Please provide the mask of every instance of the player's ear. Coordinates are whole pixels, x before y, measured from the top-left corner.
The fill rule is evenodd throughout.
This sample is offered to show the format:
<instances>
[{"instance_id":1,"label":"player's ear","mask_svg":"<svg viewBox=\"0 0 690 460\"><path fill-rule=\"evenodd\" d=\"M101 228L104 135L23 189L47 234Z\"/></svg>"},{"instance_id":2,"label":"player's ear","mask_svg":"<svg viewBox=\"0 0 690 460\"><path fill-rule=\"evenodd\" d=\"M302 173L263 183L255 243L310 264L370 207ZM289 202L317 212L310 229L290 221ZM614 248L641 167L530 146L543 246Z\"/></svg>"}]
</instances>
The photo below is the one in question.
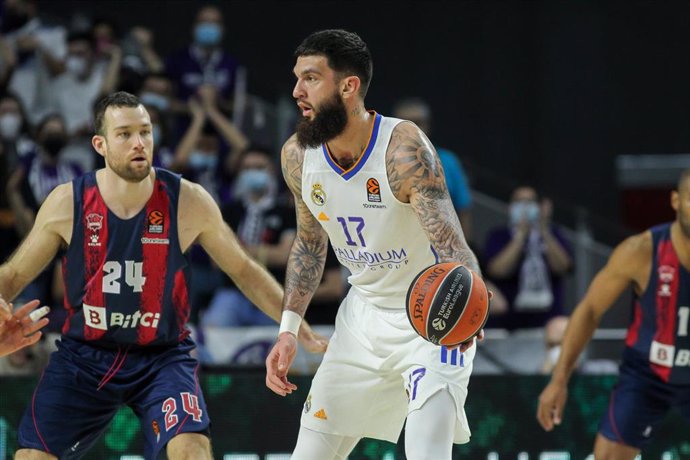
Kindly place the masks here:
<instances>
[{"instance_id":1,"label":"player's ear","mask_svg":"<svg viewBox=\"0 0 690 460\"><path fill-rule=\"evenodd\" d=\"M341 82L341 94L344 99L352 97L358 94L361 86L361 80L356 76L349 76L344 78Z\"/></svg>"},{"instance_id":2,"label":"player's ear","mask_svg":"<svg viewBox=\"0 0 690 460\"><path fill-rule=\"evenodd\" d=\"M106 141L104 136L98 135L94 135L92 138L92 145L95 150L102 156L105 158L106 148Z\"/></svg>"},{"instance_id":3,"label":"player's ear","mask_svg":"<svg viewBox=\"0 0 690 460\"><path fill-rule=\"evenodd\" d=\"M679 194L677 190L673 190L671 194L671 205L673 209L677 212L679 208L680 200Z\"/></svg>"}]
</instances>

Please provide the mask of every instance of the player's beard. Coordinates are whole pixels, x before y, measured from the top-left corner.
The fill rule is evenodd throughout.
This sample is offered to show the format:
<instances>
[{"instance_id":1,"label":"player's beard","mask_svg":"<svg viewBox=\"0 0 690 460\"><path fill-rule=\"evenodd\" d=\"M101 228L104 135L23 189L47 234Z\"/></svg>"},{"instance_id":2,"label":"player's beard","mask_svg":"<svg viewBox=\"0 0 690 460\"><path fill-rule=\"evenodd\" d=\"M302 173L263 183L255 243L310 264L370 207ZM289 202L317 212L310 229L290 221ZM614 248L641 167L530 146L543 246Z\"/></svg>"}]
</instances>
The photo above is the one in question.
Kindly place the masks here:
<instances>
[{"instance_id":1,"label":"player's beard","mask_svg":"<svg viewBox=\"0 0 690 460\"><path fill-rule=\"evenodd\" d=\"M314 109L315 115L313 119L302 117L297 124L296 131L298 143L304 148L314 148L333 139L342 133L345 129L348 120L347 111L341 96L335 91L333 97Z\"/></svg>"},{"instance_id":2,"label":"player's beard","mask_svg":"<svg viewBox=\"0 0 690 460\"><path fill-rule=\"evenodd\" d=\"M113 156L108 148L108 154L105 160L110 168L114 172L121 178L130 183L136 183L140 182L150 175L151 169L151 165L149 161L146 167L142 168L134 168L131 162L124 160L121 162L112 161Z\"/></svg>"}]
</instances>

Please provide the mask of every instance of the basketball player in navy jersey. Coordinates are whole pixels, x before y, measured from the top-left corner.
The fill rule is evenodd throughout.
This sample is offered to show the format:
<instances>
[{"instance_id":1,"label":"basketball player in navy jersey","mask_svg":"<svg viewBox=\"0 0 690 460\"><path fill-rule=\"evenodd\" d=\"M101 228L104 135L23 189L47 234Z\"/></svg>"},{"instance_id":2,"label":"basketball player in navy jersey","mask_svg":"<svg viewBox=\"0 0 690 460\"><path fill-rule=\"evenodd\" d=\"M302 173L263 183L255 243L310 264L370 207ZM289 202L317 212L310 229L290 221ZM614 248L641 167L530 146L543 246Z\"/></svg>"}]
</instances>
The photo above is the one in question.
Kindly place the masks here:
<instances>
[{"instance_id":1,"label":"basketball player in navy jersey","mask_svg":"<svg viewBox=\"0 0 690 460\"><path fill-rule=\"evenodd\" d=\"M285 378L297 350L296 334L310 300L320 281L329 239L340 262L352 272L348 280L352 286L337 315L334 334L305 401L298 440L292 458L296 460L345 459L362 436L397 442L406 419L406 458L451 459L453 443L468 443L470 433L464 410L475 347L473 339L459 348L451 350L428 343L414 332L405 313L405 294L416 273L436 262L459 262L478 272L478 263L466 242L447 189L438 155L421 130L411 122L387 117L365 109L364 100L372 75L372 60L368 48L358 35L342 30L325 30L310 35L296 50L294 97L303 115L294 134L282 149L282 171L296 202L298 230L288 264L279 338L267 359L267 386L278 395L287 395L297 388Z\"/></svg>"},{"instance_id":2,"label":"basketball player in navy jersey","mask_svg":"<svg viewBox=\"0 0 690 460\"><path fill-rule=\"evenodd\" d=\"M120 92L105 97L96 105L93 148L105 158L106 167L56 188L43 203L31 232L6 264L0 266L0 294L10 300L50 262L61 246L67 247L63 265L67 316L57 348L36 389L19 428L17 459L69 459L82 457L108 425L118 409L127 404L140 419L145 442L145 459L156 459L165 448L169 459L211 459L208 413L198 381L198 362L189 355L194 346L185 325L189 316L189 264L184 253L197 241L258 307L277 320L283 293L278 283L242 250L231 230L224 223L216 203L204 189L165 170L152 168L153 143L151 119L140 101L131 94ZM306 327L299 332L303 343L313 349L326 346Z\"/></svg>"},{"instance_id":3,"label":"basketball player in navy jersey","mask_svg":"<svg viewBox=\"0 0 690 460\"><path fill-rule=\"evenodd\" d=\"M594 446L594 455L597 460L614 460L633 459L652 439L664 416L674 406L690 421L690 338L688 331L690 314L690 168L682 173L676 190L671 193L671 204L676 213L675 221L654 227L643 233L630 237L616 247L606 265L594 278L586 294L573 313L566 330L559 359L553 371L550 382L540 395L537 417L543 428L548 431L560 424L567 397L567 385L579 356L592 336L602 316L628 287L632 287L635 294L633 316L628 330L618 383L612 392L608 409L602 418Z\"/></svg>"}]
</instances>

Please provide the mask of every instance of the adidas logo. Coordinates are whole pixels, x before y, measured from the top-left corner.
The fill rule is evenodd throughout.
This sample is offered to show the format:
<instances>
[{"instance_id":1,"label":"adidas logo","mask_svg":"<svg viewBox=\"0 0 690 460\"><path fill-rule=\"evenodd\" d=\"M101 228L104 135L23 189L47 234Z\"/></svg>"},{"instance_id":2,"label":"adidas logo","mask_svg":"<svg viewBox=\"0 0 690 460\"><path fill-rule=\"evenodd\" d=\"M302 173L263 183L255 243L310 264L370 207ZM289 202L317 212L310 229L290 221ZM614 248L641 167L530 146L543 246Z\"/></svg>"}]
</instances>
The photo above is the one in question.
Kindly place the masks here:
<instances>
[{"instance_id":1,"label":"adidas logo","mask_svg":"<svg viewBox=\"0 0 690 460\"><path fill-rule=\"evenodd\" d=\"M314 416L315 417L323 420L327 420L328 418L326 414L324 409L321 409L315 413Z\"/></svg>"}]
</instances>

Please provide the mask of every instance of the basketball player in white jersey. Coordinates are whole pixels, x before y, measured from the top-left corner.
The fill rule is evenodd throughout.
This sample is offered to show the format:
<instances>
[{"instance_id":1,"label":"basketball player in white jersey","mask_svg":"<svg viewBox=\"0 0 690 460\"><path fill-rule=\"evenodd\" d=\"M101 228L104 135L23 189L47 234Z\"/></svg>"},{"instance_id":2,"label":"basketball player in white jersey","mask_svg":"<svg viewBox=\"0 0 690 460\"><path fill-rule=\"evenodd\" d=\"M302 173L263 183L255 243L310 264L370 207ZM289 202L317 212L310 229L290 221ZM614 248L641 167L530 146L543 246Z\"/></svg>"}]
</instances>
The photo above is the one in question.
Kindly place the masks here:
<instances>
[{"instance_id":1,"label":"basketball player in white jersey","mask_svg":"<svg viewBox=\"0 0 690 460\"><path fill-rule=\"evenodd\" d=\"M296 131L282 149L282 171L296 201L298 230L287 267L282 320L278 340L267 359L267 387L283 397L297 388L285 377L297 351L296 331L322 275L329 237L339 261L350 270L351 289L339 309L334 334L305 402L293 460L345 459L362 436L396 442L407 417L405 450L408 459L451 459L452 444L469 442L470 432L463 407L474 355L474 339L453 350L428 343L414 332L405 313L405 294L416 273L436 262L459 262L478 272L478 263L467 244L447 190L441 163L431 143L414 123L379 115L365 109L364 99L372 74L372 58L366 45L358 35L341 30L325 30L310 35L296 50L294 97L303 114Z\"/></svg>"}]
</instances>

